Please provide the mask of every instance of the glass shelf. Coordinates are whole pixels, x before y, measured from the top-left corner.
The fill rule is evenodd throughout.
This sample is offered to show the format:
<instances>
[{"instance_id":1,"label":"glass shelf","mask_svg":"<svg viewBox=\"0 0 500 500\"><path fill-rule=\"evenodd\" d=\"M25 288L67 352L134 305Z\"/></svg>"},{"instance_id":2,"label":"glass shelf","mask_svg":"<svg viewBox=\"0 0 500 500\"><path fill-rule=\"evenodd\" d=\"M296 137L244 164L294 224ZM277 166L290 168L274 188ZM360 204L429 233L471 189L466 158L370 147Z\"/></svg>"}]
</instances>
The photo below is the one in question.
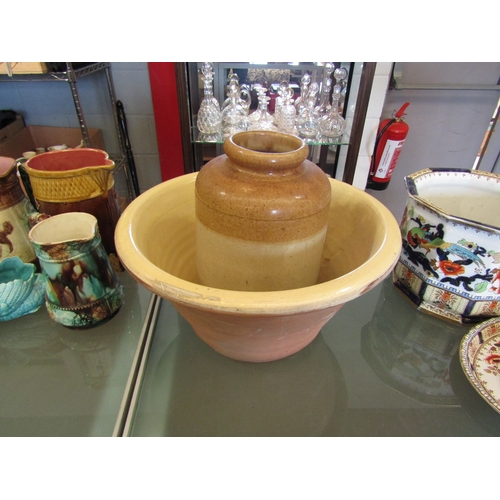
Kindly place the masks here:
<instances>
[{"instance_id":1,"label":"glass shelf","mask_svg":"<svg viewBox=\"0 0 500 500\"><path fill-rule=\"evenodd\" d=\"M161 300L150 348L143 360L144 372L136 387L136 397L127 420L126 435L141 436L498 436L500 432L500 415L484 401L467 380L459 361L459 344L470 327L451 323L418 311L394 285L390 277L381 284L359 298L348 303L331 319L312 343L296 355L270 363L245 363L223 357L198 338L190 326L167 301Z\"/></svg>"},{"instance_id":2,"label":"glass shelf","mask_svg":"<svg viewBox=\"0 0 500 500\"><path fill-rule=\"evenodd\" d=\"M44 305L36 312L10 321L0 322L0 436L105 436L120 435L123 416L128 407L128 393L135 380L136 366L144 340L143 327L147 322L153 298L151 293L139 284L125 271L118 274L125 288L124 303L117 315L107 322L89 330L75 330L69 329L51 320Z\"/></svg>"},{"instance_id":3,"label":"glass shelf","mask_svg":"<svg viewBox=\"0 0 500 500\"><path fill-rule=\"evenodd\" d=\"M325 137L319 140L303 140L310 146L334 146L349 145L349 140L350 138L348 132L339 138L335 140L330 139ZM216 137L204 137L199 131L196 127L192 127L192 134L193 142L199 144L224 144L224 139L222 136Z\"/></svg>"}]
</instances>

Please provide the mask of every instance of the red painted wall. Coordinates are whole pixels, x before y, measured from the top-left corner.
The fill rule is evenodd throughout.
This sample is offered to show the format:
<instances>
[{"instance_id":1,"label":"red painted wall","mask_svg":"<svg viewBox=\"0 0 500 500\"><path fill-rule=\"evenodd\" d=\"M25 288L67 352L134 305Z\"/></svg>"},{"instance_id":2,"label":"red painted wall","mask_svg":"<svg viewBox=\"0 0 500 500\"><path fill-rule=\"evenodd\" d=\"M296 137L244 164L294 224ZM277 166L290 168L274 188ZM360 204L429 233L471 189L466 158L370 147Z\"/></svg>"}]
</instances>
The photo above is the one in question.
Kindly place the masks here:
<instances>
[{"instance_id":1,"label":"red painted wall","mask_svg":"<svg viewBox=\"0 0 500 500\"><path fill-rule=\"evenodd\" d=\"M175 71L175 66L173 62L150 62L148 64L158 144L162 179L164 181L184 174L184 162L182 150L182 143Z\"/></svg>"}]
</instances>

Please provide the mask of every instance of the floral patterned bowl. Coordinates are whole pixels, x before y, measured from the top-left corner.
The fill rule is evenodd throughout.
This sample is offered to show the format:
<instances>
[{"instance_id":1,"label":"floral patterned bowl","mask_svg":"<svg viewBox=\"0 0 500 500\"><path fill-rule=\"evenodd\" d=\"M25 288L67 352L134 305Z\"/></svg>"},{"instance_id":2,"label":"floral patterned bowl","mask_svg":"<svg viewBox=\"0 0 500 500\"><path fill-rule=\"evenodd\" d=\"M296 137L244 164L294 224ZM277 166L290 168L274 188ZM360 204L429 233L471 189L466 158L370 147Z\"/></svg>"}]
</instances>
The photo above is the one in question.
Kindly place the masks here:
<instances>
[{"instance_id":1,"label":"floral patterned bowl","mask_svg":"<svg viewBox=\"0 0 500 500\"><path fill-rule=\"evenodd\" d=\"M6 258L0 262L0 321L8 321L33 312L37 311L44 302L45 298L45 282L44 277L40 274L35 272L35 265L30 263L24 263L19 257L15 256Z\"/></svg>"},{"instance_id":2,"label":"floral patterned bowl","mask_svg":"<svg viewBox=\"0 0 500 500\"><path fill-rule=\"evenodd\" d=\"M394 284L401 290L423 311L462 323L475 323L491 317L500 316L500 212L497 207L500 200L500 176L488 172L454 169L424 169L405 178L408 197L405 212L400 226L402 238L402 253L393 273Z\"/></svg>"}]
</instances>

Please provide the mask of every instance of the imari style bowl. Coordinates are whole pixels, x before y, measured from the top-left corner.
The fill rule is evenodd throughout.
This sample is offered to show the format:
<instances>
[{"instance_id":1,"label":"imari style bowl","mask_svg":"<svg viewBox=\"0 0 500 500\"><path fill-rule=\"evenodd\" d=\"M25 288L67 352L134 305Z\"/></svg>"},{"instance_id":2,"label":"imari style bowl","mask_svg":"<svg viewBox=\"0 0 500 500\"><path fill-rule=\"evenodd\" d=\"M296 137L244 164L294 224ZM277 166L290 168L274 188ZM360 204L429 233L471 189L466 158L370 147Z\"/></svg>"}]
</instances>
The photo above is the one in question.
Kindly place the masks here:
<instances>
[{"instance_id":1,"label":"imari style bowl","mask_svg":"<svg viewBox=\"0 0 500 500\"><path fill-rule=\"evenodd\" d=\"M259 362L277 360L294 354L312 342L322 328L344 304L362 295L389 275L397 261L401 247L398 224L388 209L370 195L347 184L331 179L332 199L319 279L316 285L293 289L261 292L253 291L236 291L200 285L197 274L195 248L195 184L197 172L174 178L150 189L135 199L124 211L117 225L115 239L118 254L124 266L138 282L161 297L170 301L181 315L188 321L197 335L216 351L228 357L242 361Z\"/></svg>"},{"instance_id":2,"label":"imari style bowl","mask_svg":"<svg viewBox=\"0 0 500 500\"><path fill-rule=\"evenodd\" d=\"M401 222L402 253L393 273L394 284L401 290L423 311L462 323L475 323L491 317L500 316L500 176L492 173L470 170L448 169L425 169L410 175L405 179L408 196L405 212Z\"/></svg>"}]
</instances>

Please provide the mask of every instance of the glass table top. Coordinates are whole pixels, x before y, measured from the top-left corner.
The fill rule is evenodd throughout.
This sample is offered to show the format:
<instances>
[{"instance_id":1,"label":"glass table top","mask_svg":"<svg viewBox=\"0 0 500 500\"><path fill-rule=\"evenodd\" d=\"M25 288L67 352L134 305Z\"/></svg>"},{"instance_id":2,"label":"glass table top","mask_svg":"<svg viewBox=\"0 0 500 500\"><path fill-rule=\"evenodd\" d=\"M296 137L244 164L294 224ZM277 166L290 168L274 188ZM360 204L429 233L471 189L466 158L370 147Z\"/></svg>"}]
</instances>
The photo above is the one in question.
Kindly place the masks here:
<instances>
[{"instance_id":1,"label":"glass table top","mask_svg":"<svg viewBox=\"0 0 500 500\"><path fill-rule=\"evenodd\" d=\"M500 436L500 415L483 400L465 377L458 358L460 341L471 327L452 323L420 312L392 284L389 277L383 283L361 297L347 304L334 316L310 345L292 357L269 363L257 364L235 361L218 354L197 337L190 326L166 300L158 300L159 308L140 378L125 428L125 435L135 436Z\"/></svg>"},{"instance_id":2,"label":"glass table top","mask_svg":"<svg viewBox=\"0 0 500 500\"><path fill-rule=\"evenodd\" d=\"M51 320L44 305L35 313L9 321L0 323L0 436L112 436L123 411L137 353L152 294L134 281L127 272L121 272L119 276L125 288L124 303L116 316L104 324L88 330L71 330Z\"/></svg>"}]
</instances>

